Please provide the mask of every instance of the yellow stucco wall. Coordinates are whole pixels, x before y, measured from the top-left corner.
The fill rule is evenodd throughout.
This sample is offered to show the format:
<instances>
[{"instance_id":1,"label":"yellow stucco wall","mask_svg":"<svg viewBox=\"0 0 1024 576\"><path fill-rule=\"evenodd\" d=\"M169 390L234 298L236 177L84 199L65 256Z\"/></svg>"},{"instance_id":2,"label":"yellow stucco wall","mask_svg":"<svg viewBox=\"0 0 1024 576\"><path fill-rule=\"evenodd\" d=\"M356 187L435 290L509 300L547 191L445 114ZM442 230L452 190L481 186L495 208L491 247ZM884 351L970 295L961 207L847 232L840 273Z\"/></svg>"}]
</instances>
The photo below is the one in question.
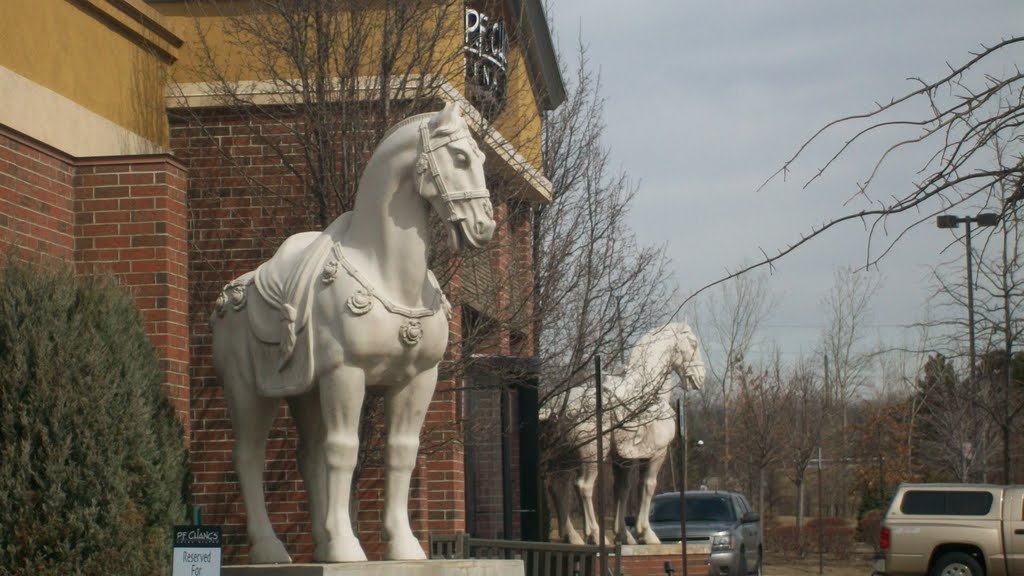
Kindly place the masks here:
<instances>
[{"instance_id":1,"label":"yellow stucco wall","mask_svg":"<svg viewBox=\"0 0 1024 576\"><path fill-rule=\"evenodd\" d=\"M168 127L164 104L165 71L176 56L178 40L162 26L160 16L140 0L125 0L121 7L103 0L3 0L0 21L0 65L38 85L42 86L127 130L161 146L168 144ZM18 102L4 102L3 106L17 106Z\"/></svg>"},{"instance_id":2,"label":"yellow stucco wall","mask_svg":"<svg viewBox=\"0 0 1024 576\"><path fill-rule=\"evenodd\" d=\"M508 60L508 88L506 104L494 123L497 130L505 136L525 159L538 169L542 166L541 132L542 122L540 107L531 84L531 80L522 51L518 46L512 45Z\"/></svg>"},{"instance_id":3,"label":"yellow stucco wall","mask_svg":"<svg viewBox=\"0 0 1024 576\"><path fill-rule=\"evenodd\" d=\"M213 81L210 64L230 81L250 81L269 80L271 63L275 68L273 75L279 78L297 78L298 73L295 67L283 59L269 60L254 38L235 24L240 16L253 13L251 0L242 0L201 4L178 2L161 3L156 5L172 29L185 40L178 64L173 69L173 80L182 83ZM461 69L462 12L445 2L437 2L435 12L424 14L422 29L405 31L407 40L401 50L404 55L416 52L414 37L421 43L439 26L442 31L433 58L424 70L411 69L412 74L427 72L452 77ZM370 11L359 29L368 35L361 50L359 76L377 75L381 42L381 30L386 26L383 11ZM415 59L400 56L397 73L401 73ZM346 17L343 21L343 36L352 28Z\"/></svg>"},{"instance_id":4,"label":"yellow stucco wall","mask_svg":"<svg viewBox=\"0 0 1024 576\"><path fill-rule=\"evenodd\" d=\"M172 30L185 41L172 74L172 80L182 84L210 82L216 80L209 63L230 82L268 81L272 77L295 77L294 67L282 61L275 61L276 71L270 75L267 57L256 46L253 37L240 32L232 22L239 16L251 13L253 3L249 0L240 0L201 4L178 2L161 3L154 5L164 16ZM508 101L493 124L535 168L540 166L541 154L540 141L541 117L522 50L514 44L510 48L508 78ZM465 93L463 45L464 15L461 5L438 2L437 6L449 6L441 25L442 33L435 58L425 70L411 70L415 74L424 73L441 76L460 93ZM359 74L366 76L375 76L379 59L380 31L385 24L382 11L371 15L365 26L371 33L366 41ZM436 15L426 15L419 37L424 38L438 22ZM409 58L399 59L403 66L410 62ZM409 38L416 36L407 32Z\"/></svg>"}]
</instances>

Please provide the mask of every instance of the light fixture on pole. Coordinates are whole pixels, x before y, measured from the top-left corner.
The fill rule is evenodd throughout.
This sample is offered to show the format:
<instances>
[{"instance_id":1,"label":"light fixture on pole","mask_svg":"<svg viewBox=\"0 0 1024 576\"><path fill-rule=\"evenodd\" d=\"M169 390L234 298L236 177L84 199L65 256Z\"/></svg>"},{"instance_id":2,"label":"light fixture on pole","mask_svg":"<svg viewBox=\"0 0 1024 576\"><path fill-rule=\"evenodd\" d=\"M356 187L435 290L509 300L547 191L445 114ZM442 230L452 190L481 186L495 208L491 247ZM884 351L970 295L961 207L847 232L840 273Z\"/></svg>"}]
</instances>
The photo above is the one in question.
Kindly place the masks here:
<instances>
[{"instance_id":1,"label":"light fixture on pole","mask_svg":"<svg viewBox=\"0 0 1024 576\"><path fill-rule=\"evenodd\" d=\"M936 219L936 226L941 229L956 229L960 223L965 223L965 234L966 254L968 310L969 348L969 371L972 381L976 375L974 310L973 301L973 271L971 241L971 223L976 224L981 227L992 227L997 226L1000 220L999 214L993 213L980 213L975 217L960 217L952 215L939 215Z\"/></svg>"}]
</instances>

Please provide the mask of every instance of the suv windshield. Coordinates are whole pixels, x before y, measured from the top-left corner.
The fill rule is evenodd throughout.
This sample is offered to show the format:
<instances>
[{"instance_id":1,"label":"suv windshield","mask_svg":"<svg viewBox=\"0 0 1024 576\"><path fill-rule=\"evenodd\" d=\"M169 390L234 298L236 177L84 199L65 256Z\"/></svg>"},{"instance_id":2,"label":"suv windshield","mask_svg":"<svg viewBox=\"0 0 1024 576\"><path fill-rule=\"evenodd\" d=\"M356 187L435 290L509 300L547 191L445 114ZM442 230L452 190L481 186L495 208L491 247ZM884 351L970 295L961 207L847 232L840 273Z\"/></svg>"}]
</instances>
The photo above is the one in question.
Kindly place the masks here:
<instances>
[{"instance_id":1,"label":"suv windshield","mask_svg":"<svg viewBox=\"0 0 1024 576\"><path fill-rule=\"evenodd\" d=\"M689 494L686 499L686 514L688 522L732 522L736 520L733 508L727 496L696 497ZM651 522L680 522L680 510L678 497L654 500L650 517Z\"/></svg>"}]
</instances>

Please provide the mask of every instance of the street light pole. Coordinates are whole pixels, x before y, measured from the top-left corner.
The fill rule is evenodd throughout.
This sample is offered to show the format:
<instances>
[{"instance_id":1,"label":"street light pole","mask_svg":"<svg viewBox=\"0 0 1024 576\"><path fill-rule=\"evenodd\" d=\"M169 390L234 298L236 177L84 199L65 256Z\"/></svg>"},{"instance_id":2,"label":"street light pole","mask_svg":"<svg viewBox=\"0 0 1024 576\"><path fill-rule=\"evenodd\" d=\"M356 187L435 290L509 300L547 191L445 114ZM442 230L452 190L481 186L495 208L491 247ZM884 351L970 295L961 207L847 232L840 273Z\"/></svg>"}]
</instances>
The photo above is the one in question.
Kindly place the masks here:
<instances>
[{"instance_id":1,"label":"street light pole","mask_svg":"<svg viewBox=\"0 0 1024 576\"><path fill-rule=\"evenodd\" d=\"M684 384L682 395L677 400L678 404L677 408L680 439L680 454L682 469L682 486L680 492L680 533L682 564L682 576L688 576L688 564L686 503L685 498L688 480L688 456L685 412L687 388Z\"/></svg>"},{"instance_id":2,"label":"street light pole","mask_svg":"<svg viewBox=\"0 0 1024 576\"><path fill-rule=\"evenodd\" d=\"M992 227L998 225L1000 218L997 213L980 213L975 217L960 217L952 215L938 215L936 221L937 227L941 229L956 229L961 222L965 224L966 265L967 269L967 299L969 343L969 372L971 380L975 379L976 373L975 327L974 318L973 293L973 270L971 240L972 233L970 224L974 223L982 227Z\"/></svg>"},{"instance_id":3,"label":"street light pole","mask_svg":"<svg viewBox=\"0 0 1024 576\"><path fill-rule=\"evenodd\" d=\"M976 375L975 325L974 320L973 289L973 271L971 241L971 218L964 219L965 227L966 260L967 272L968 319L969 339L969 373L971 382L974 382Z\"/></svg>"}]
</instances>

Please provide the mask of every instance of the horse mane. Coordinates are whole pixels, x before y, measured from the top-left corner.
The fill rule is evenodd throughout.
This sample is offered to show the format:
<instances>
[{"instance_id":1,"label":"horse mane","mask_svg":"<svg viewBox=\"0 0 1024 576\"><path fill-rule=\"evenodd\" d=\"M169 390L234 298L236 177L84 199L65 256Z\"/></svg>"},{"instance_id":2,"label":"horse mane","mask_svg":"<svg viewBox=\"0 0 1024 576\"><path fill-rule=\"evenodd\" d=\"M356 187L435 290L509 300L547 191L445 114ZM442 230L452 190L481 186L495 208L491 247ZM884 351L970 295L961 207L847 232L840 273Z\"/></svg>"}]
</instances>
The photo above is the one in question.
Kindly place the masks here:
<instances>
[{"instance_id":1,"label":"horse mane","mask_svg":"<svg viewBox=\"0 0 1024 576\"><path fill-rule=\"evenodd\" d=\"M382 136L381 141L385 140L396 132L407 126L431 120L440 115L442 111L422 113L405 118L392 126ZM453 121L439 126L432 126L432 135L436 135L443 136L452 134L458 131L461 127L459 121ZM461 119L461 115L457 114L452 117ZM465 124L463 119L461 124Z\"/></svg>"},{"instance_id":2,"label":"horse mane","mask_svg":"<svg viewBox=\"0 0 1024 576\"><path fill-rule=\"evenodd\" d=\"M696 337L686 321L669 322L663 326L653 329L642 336L631 349L628 360L627 372L633 371L638 368L637 363L646 362L653 358L659 358L663 348L673 345L684 334L688 335L696 342Z\"/></svg>"},{"instance_id":3,"label":"horse mane","mask_svg":"<svg viewBox=\"0 0 1024 576\"><path fill-rule=\"evenodd\" d=\"M423 113L411 116L404 119L395 124L386 131L382 137L381 141L385 140L399 130L411 124L418 123L429 118L438 113L434 112L429 112L427 113Z\"/></svg>"}]
</instances>

